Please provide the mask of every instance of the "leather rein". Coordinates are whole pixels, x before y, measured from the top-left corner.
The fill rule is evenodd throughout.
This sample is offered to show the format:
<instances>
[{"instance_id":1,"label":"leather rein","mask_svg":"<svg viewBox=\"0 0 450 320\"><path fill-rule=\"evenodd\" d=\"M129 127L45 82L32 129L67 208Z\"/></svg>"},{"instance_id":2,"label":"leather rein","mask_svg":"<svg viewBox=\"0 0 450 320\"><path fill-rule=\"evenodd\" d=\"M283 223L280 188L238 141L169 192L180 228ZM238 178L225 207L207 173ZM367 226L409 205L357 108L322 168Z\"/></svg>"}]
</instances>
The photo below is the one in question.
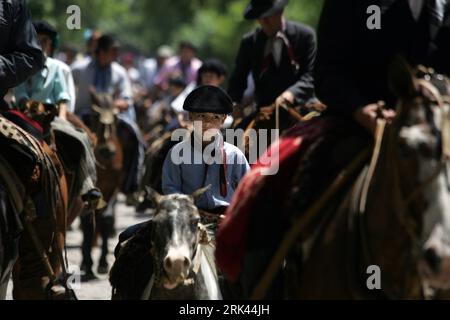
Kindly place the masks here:
<instances>
[{"instance_id":1,"label":"leather rein","mask_svg":"<svg viewBox=\"0 0 450 320\"><path fill-rule=\"evenodd\" d=\"M417 79L417 85L422 90L421 92L427 91L431 97L430 102L436 102L442 112L441 123L441 130L440 134L442 151L439 163L428 178L411 192L405 199L402 204L402 208L401 212L396 210L398 220L408 235L413 240L417 238L417 225L405 214L405 210L410 206L412 201L422 194L425 189L437 179L444 169L448 170L450 161L450 112L448 104L450 104L450 96L446 95L441 95L437 89L428 81L424 79ZM357 216L357 226L358 230L364 257L366 262L373 261L369 247L369 241L365 224L366 207L369 190L378 162L385 135L386 121L379 118L377 126L374 151L362 191ZM387 286L382 286L384 296L390 299L398 299L395 294L386 291ZM414 258L418 254L413 248L409 254L409 258ZM447 178L449 173L450 171L447 172ZM353 263L349 260L348 263Z\"/></svg>"}]
</instances>

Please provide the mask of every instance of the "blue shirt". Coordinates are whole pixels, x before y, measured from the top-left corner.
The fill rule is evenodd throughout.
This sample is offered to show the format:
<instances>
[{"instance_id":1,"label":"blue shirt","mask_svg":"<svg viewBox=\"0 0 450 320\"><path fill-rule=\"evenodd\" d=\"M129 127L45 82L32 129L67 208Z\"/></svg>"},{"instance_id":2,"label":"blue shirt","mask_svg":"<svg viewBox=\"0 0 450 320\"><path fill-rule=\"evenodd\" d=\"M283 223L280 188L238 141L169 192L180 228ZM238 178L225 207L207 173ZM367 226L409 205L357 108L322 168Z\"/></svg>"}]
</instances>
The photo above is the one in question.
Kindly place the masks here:
<instances>
[{"instance_id":1,"label":"blue shirt","mask_svg":"<svg viewBox=\"0 0 450 320\"><path fill-rule=\"evenodd\" d=\"M35 100L44 103L56 104L63 101L70 103L71 99L67 82L63 70L55 60L50 57L46 59L45 66L42 70L14 89L13 92L17 102L21 101L22 99L31 100Z\"/></svg>"},{"instance_id":2,"label":"blue shirt","mask_svg":"<svg viewBox=\"0 0 450 320\"><path fill-rule=\"evenodd\" d=\"M166 158L163 166L162 187L164 194L191 194L199 189L211 185L210 189L198 199L196 203L199 209L210 210L220 207L229 205L233 195L239 183L243 177L250 169L249 165L243 153L235 146L225 142L223 146L226 156L227 195L223 197L220 192L220 173L221 161L217 161L208 165L205 162L201 148L201 143L199 148L193 142L190 138L175 145L169 152ZM211 149L222 150L218 145L222 139L222 135ZM212 160L212 157L206 157L206 161ZM212 152L205 152L208 154L215 154ZM222 159L220 156L214 158ZM217 154L221 154L220 150Z\"/></svg>"}]
</instances>

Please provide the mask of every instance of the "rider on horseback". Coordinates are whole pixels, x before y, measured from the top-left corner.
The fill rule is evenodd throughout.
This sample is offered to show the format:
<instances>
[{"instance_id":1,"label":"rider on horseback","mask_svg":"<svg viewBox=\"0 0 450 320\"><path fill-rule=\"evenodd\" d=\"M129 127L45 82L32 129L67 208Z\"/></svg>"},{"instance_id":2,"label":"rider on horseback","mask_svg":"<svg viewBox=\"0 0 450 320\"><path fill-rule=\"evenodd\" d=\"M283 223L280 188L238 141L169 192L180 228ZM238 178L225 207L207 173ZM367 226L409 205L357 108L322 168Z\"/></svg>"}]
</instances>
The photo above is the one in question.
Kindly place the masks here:
<instances>
[{"instance_id":1,"label":"rider on horseback","mask_svg":"<svg viewBox=\"0 0 450 320\"><path fill-rule=\"evenodd\" d=\"M249 165L245 157L239 149L223 140L220 130L226 119L226 115L232 112L232 105L231 100L224 91L217 87L211 86L201 86L194 90L187 98L184 103L184 110L189 112L189 117L194 123L194 131L191 138L178 144L171 150L166 158L163 168L162 189L165 194L172 194L176 193L189 194L201 188L211 185L211 189L206 192L197 204L200 209L216 213L223 214L230 201L239 182L249 169ZM205 163L203 153L210 144L214 146L214 160L221 158L219 163ZM202 160L199 164L195 162L195 153L200 153ZM189 155L180 154L180 150L189 153ZM184 160L180 163L180 157ZM184 163L185 157L188 162Z\"/></svg>"},{"instance_id":2,"label":"rider on horseback","mask_svg":"<svg viewBox=\"0 0 450 320\"><path fill-rule=\"evenodd\" d=\"M35 27L40 42L46 56L44 68L38 73L21 85L14 89L14 94L19 107L30 100L57 105L59 109L59 116L51 123L54 130L62 132L74 140L77 146L80 145L80 151L74 154L82 155L80 158L70 159L71 165L76 167L76 187L75 193L81 195L82 199L91 207L95 208L101 196L101 192L94 186L97 179L95 164L95 157L93 153L93 147L86 133L78 131L72 124L67 121L67 111L71 110L71 102L74 98L74 92L71 92L67 78L72 78L69 66L63 67L63 63L51 57L56 45L56 41L58 34L54 27L43 21L33 23Z\"/></svg>"},{"instance_id":3,"label":"rider on horseback","mask_svg":"<svg viewBox=\"0 0 450 320\"><path fill-rule=\"evenodd\" d=\"M246 128L260 110L271 115L273 108L267 107L275 103L278 107L284 104L293 105L305 105L313 96L314 87L313 82L313 70L316 53L316 40L314 30L304 25L288 21L284 18L283 11L289 0L280 0L274 1L268 0L260 1L252 0L245 10L244 17L248 20L257 19L261 27L243 37L236 59L235 68L230 77L228 91L234 102L240 103L247 87L247 79L251 71L255 84L255 98L258 111L243 120L239 127Z\"/></svg>"},{"instance_id":4,"label":"rider on horseback","mask_svg":"<svg viewBox=\"0 0 450 320\"><path fill-rule=\"evenodd\" d=\"M114 106L120 110L118 127L120 135L133 142L134 151L129 154L125 154L125 163L130 164L127 168L127 178L122 186L122 192L127 195L132 195L138 188L144 154L144 143L136 123L136 117L134 107L132 103L132 95L131 86L125 69L116 62L117 54L119 43L111 35L104 35L99 38L96 50L93 59L84 60L83 63L77 64L73 69L75 84L78 90L75 112L87 122L91 112L92 100L91 89L94 88L96 92L109 94L113 95L114 101Z\"/></svg>"},{"instance_id":5,"label":"rider on horseback","mask_svg":"<svg viewBox=\"0 0 450 320\"><path fill-rule=\"evenodd\" d=\"M287 230L286 222L292 225L292 216L300 216L315 204L326 187L330 186L336 176L364 149L370 146L374 138L368 132L373 134L379 116L391 121L396 112L383 110L377 102L383 99L388 107L395 108L396 100L388 82L388 72L391 61L399 54L413 66L420 64L433 67L438 72L450 75L450 64L448 60L450 52L450 8L448 0L428 1L379 0L375 3L380 5L382 28L372 30L367 27L367 10L374 2L367 0L346 0L342 1L326 0L319 26L318 56L316 70L316 88L318 96L330 108L325 118L299 125L280 142L280 147L286 150L280 160L280 170L276 178L258 183L255 177L258 168L248 174L241 186L259 190L258 197L245 196L252 192L243 188L237 191L240 196L232 201L230 209L233 213L221 226L218 235L217 259L222 270L233 279L239 279L249 295L258 284L265 268L274 256L274 248L278 248ZM291 253L300 262L301 246L296 242L298 250L291 248ZM270 203L260 201L269 195L273 198ZM429 6L433 3L439 3L438 10ZM266 294L267 290L259 290L259 297ZM274 219L267 228L267 219ZM272 236L269 240L266 235L269 231ZM236 232L238 226L242 231ZM262 241L268 242L261 246ZM289 196L283 197L286 192Z\"/></svg>"},{"instance_id":6,"label":"rider on horseback","mask_svg":"<svg viewBox=\"0 0 450 320\"><path fill-rule=\"evenodd\" d=\"M207 215L217 221L227 208L240 181L250 169L248 162L242 152L232 145L223 141L223 137L219 130L225 121L226 115L232 112L232 103L230 98L222 89L212 86L200 86L187 97L184 104L184 110L189 111L190 119L194 122L194 132L188 139L177 144L169 151L163 166L162 187L164 194L189 194L201 188L210 186L209 190L205 192L196 204ZM120 235L118 249L120 244L129 238L145 225L145 223L130 227ZM214 153L212 164L205 163L203 155L205 149L213 147L213 151L208 153ZM201 163L195 161L200 154ZM180 163L187 155L188 161ZM179 151L187 152L183 157Z\"/></svg>"},{"instance_id":7,"label":"rider on horseback","mask_svg":"<svg viewBox=\"0 0 450 320\"><path fill-rule=\"evenodd\" d=\"M3 98L7 91L12 87L16 86L41 69L44 63L42 51L38 43L36 34L32 25L30 14L24 0L14 1L0 0L0 7L4 8L0 12L0 33L2 36L0 38L0 114L9 108ZM13 236L22 230L18 223L12 223L8 225L5 220L11 217L5 216L2 208L0 219L0 223L3 227L0 232L0 250L2 253L0 256L0 299L4 299L6 295L6 289L10 276L11 269L8 261L12 260L14 262L17 258L18 245L19 239ZM31 156L27 157L27 166L34 168L33 160ZM15 185L20 185L16 180ZM2 143L2 155L4 148ZM2 188L2 194L4 193L3 186Z\"/></svg>"}]
</instances>

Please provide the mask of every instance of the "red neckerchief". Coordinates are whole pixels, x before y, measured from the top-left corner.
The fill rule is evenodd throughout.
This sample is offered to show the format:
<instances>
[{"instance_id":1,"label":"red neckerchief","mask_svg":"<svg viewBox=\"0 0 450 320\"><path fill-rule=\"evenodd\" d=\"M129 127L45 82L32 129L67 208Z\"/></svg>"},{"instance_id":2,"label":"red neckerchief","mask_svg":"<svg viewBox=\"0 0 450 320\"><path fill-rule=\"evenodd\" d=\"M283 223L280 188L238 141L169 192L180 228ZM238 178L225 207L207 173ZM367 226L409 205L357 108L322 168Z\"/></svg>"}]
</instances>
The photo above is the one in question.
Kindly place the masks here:
<instances>
[{"instance_id":1,"label":"red neckerchief","mask_svg":"<svg viewBox=\"0 0 450 320\"><path fill-rule=\"evenodd\" d=\"M222 162L220 168L220 193L223 198L227 197L228 192L227 191L227 156L225 151L223 139L221 139L221 144Z\"/></svg>"}]
</instances>

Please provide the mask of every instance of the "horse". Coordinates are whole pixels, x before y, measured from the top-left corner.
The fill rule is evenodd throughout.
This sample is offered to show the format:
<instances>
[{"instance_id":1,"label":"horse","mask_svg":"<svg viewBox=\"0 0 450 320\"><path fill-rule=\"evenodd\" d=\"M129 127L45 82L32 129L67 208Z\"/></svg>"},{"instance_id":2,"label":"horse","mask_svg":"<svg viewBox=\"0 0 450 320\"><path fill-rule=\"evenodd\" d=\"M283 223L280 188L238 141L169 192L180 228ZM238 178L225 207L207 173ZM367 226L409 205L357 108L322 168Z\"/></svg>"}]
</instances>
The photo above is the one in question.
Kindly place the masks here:
<instances>
[{"instance_id":1,"label":"horse","mask_svg":"<svg viewBox=\"0 0 450 320\"><path fill-rule=\"evenodd\" d=\"M25 114L17 111L10 111L4 115L13 121L2 117L2 148L6 153L1 157L2 205L1 211L4 222L2 236L8 235L7 241L1 243L10 245L6 261L0 261L2 266L6 266L2 276L2 290L4 291L11 273L10 266L14 264L12 272L14 286L13 295L15 299L23 299L68 298L68 288L63 284L57 284L59 275L67 276L63 256L63 250L65 238L68 198L68 188L62 165L53 149L44 140L39 140L39 128L44 129L51 121L53 115L47 114L38 119L28 119ZM16 165L22 169L17 170Z\"/></svg>"},{"instance_id":2,"label":"horse","mask_svg":"<svg viewBox=\"0 0 450 320\"><path fill-rule=\"evenodd\" d=\"M450 114L449 81L444 77L422 67L415 72L402 60L397 60L391 69L389 81L391 89L398 99L397 118L390 124L379 118L372 156L367 147L337 177L314 203L291 219L291 227L285 234L253 290L251 297L257 299L265 296L275 277L281 275L284 280L283 297L290 299L417 299L445 297L442 292L450 289L450 242L448 238L450 230L449 172L450 148Z\"/></svg>"},{"instance_id":3,"label":"horse","mask_svg":"<svg viewBox=\"0 0 450 320\"><path fill-rule=\"evenodd\" d=\"M147 189L149 199L155 203L156 210L153 219L146 224L135 236L121 244L113 267L110 274L110 281L113 288L112 300L132 299L151 300L217 300L222 298L219 286L213 253L214 248L211 243L211 236L206 229L200 222L201 215L194 203L208 188L203 188L190 195L183 195L177 194L164 196L151 189Z\"/></svg>"},{"instance_id":4,"label":"horse","mask_svg":"<svg viewBox=\"0 0 450 320\"><path fill-rule=\"evenodd\" d=\"M74 221L84 211L84 204L79 193L79 186L76 186L80 154L84 152L83 147L77 139L66 133L66 127L62 128L60 123L56 128L52 126L56 117L59 113L59 109L57 105L53 104L42 103L38 101L30 100L22 105L22 110L27 117L37 122L42 126L44 138L46 142L56 153L58 157L58 161L62 164L67 182L69 194L66 226L71 226ZM95 147L97 141L96 137L78 116L70 112L66 112L66 123L74 128L86 136L92 147Z\"/></svg>"},{"instance_id":5,"label":"horse","mask_svg":"<svg viewBox=\"0 0 450 320\"><path fill-rule=\"evenodd\" d=\"M124 154L129 151L127 148L127 142L120 138L117 130L119 110L113 107L113 95L98 93L93 89L91 89L91 95L93 103L91 107L91 113L84 121L97 137L97 144L94 151L97 162L97 186L102 192L103 198L107 204L106 208L95 212L95 222L87 215L82 217L81 222L83 233L82 255L83 255L82 269L86 269L87 274L85 278L89 280L93 275L90 269L93 264L91 254L92 248L95 241L96 231L98 231L100 235L102 243L101 248L101 254L97 271L100 274L107 274L109 266L107 262L108 248L108 241L110 236L113 232L114 224L116 198L120 188L125 178L125 171Z\"/></svg>"}]
</instances>

